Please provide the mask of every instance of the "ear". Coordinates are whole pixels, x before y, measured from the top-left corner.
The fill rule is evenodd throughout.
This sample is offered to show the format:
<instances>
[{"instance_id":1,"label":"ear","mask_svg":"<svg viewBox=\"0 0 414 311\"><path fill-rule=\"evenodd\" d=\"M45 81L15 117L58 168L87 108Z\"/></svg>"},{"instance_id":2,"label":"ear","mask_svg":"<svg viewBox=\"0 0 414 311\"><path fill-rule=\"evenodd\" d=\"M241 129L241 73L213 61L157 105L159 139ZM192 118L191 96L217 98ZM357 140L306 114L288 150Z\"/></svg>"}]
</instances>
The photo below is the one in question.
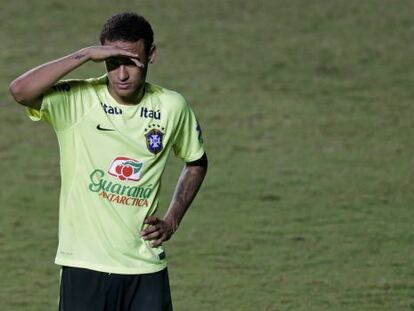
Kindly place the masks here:
<instances>
[{"instance_id":1,"label":"ear","mask_svg":"<svg viewBox=\"0 0 414 311\"><path fill-rule=\"evenodd\" d=\"M150 50L149 53L149 61L150 63L154 63L156 59L157 53L157 49L155 45L152 45Z\"/></svg>"}]
</instances>

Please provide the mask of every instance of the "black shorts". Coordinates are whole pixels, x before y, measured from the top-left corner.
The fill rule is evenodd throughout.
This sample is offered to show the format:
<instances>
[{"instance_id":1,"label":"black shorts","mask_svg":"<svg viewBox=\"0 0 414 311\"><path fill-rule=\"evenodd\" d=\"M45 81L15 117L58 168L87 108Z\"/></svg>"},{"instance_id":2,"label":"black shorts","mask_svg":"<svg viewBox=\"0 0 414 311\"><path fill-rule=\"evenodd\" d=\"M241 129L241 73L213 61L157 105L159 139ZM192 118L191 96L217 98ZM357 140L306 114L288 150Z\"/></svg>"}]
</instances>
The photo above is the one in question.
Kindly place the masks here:
<instances>
[{"instance_id":1,"label":"black shorts","mask_svg":"<svg viewBox=\"0 0 414 311\"><path fill-rule=\"evenodd\" d=\"M70 267L62 267L61 275L60 292L59 311L172 311L172 306L168 275L167 269L155 273L136 275L132 275L110 274L86 269Z\"/></svg>"}]
</instances>

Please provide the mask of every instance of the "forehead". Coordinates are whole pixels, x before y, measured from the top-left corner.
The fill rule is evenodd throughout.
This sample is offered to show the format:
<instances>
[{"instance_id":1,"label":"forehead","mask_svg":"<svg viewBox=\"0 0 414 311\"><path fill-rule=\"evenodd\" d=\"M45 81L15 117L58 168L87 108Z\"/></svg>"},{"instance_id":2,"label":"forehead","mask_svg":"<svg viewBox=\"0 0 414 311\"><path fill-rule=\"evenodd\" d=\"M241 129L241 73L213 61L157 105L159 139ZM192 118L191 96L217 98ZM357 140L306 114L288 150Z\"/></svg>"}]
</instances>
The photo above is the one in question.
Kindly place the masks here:
<instances>
[{"instance_id":1,"label":"forehead","mask_svg":"<svg viewBox=\"0 0 414 311\"><path fill-rule=\"evenodd\" d=\"M123 49L134 53L141 54L146 51L145 50L145 43L143 39L139 40L135 42L123 41L109 41L105 40L104 45L108 45Z\"/></svg>"}]
</instances>

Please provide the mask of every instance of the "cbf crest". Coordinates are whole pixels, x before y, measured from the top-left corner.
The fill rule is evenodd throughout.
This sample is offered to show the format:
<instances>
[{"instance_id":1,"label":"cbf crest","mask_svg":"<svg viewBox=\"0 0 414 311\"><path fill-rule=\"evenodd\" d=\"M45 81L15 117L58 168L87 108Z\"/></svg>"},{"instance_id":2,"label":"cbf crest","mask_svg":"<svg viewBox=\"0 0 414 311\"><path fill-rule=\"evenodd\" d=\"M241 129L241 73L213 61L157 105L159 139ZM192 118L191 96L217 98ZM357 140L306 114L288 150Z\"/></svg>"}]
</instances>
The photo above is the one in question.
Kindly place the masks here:
<instances>
[{"instance_id":1,"label":"cbf crest","mask_svg":"<svg viewBox=\"0 0 414 311\"><path fill-rule=\"evenodd\" d=\"M163 141L164 133L160 130L162 129L152 128L145 135L147 147L150 152L154 154L157 154L162 151L163 147Z\"/></svg>"}]
</instances>

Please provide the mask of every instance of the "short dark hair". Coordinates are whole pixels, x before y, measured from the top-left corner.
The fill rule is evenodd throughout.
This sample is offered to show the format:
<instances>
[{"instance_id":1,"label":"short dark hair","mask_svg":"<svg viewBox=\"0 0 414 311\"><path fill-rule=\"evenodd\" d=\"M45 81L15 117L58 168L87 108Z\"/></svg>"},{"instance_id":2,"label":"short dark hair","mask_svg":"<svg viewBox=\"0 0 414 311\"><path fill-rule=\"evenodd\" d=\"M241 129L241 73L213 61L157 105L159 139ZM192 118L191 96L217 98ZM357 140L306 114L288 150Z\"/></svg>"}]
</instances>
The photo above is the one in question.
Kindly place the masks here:
<instances>
[{"instance_id":1,"label":"short dark hair","mask_svg":"<svg viewBox=\"0 0 414 311\"><path fill-rule=\"evenodd\" d=\"M124 12L111 16L105 23L102 28L100 36L100 41L102 45L106 41L120 41L135 42L143 38L145 44L145 48L148 53L153 43L153 36L154 36L152 28L149 22L143 17L135 13L131 12Z\"/></svg>"}]
</instances>

